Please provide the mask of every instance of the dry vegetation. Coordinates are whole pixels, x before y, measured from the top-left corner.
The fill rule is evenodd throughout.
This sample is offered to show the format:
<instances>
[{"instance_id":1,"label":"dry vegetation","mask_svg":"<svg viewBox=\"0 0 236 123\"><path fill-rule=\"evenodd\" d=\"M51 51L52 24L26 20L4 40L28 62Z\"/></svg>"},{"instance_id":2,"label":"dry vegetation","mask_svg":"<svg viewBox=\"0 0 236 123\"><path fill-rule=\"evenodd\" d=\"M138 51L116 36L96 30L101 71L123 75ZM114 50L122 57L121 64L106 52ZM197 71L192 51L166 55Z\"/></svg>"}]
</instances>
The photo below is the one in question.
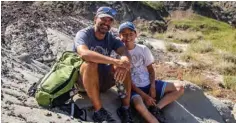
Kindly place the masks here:
<instances>
[{"instance_id":1,"label":"dry vegetation","mask_svg":"<svg viewBox=\"0 0 236 123\"><path fill-rule=\"evenodd\" d=\"M236 102L236 87L234 83L236 81L236 77L234 76L230 76L224 77L225 83L222 85L221 83L217 84L218 83L213 82L213 80L207 77L202 73L205 73L201 70L199 70L188 68L184 68L180 66L174 66L164 63L155 63L154 66L156 73L156 79L169 79L184 80L189 81L201 87L205 92L210 94L216 97L220 98L229 99L235 102Z\"/></svg>"}]
</instances>

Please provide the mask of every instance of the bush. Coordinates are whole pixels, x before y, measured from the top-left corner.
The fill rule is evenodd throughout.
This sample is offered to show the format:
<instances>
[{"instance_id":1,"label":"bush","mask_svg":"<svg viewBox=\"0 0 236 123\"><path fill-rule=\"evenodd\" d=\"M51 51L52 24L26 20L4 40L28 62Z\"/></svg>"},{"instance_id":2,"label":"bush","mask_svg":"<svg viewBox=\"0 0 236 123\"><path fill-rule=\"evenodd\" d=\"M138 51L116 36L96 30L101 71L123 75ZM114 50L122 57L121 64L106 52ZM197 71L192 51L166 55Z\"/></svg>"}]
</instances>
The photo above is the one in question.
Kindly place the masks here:
<instances>
[{"instance_id":1,"label":"bush","mask_svg":"<svg viewBox=\"0 0 236 123\"><path fill-rule=\"evenodd\" d=\"M236 65L234 63L226 61L221 61L223 62L219 62L219 63L216 67L216 68L221 74L226 75L236 75Z\"/></svg>"},{"instance_id":2,"label":"bush","mask_svg":"<svg viewBox=\"0 0 236 123\"><path fill-rule=\"evenodd\" d=\"M194 43L193 42L190 46L190 49L194 51L194 52L201 53L206 53L214 51L214 48L211 42L207 41L202 41Z\"/></svg>"},{"instance_id":3,"label":"bush","mask_svg":"<svg viewBox=\"0 0 236 123\"><path fill-rule=\"evenodd\" d=\"M236 55L233 54L228 52L223 53L221 55L222 59L226 60L226 61L234 63L236 66Z\"/></svg>"},{"instance_id":4,"label":"bush","mask_svg":"<svg viewBox=\"0 0 236 123\"><path fill-rule=\"evenodd\" d=\"M168 40L178 42L188 43L197 42L195 41L199 40L203 38L203 36L201 32L193 32L178 30L180 31L172 32L165 33L165 39Z\"/></svg>"},{"instance_id":5,"label":"bush","mask_svg":"<svg viewBox=\"0 0 236 123\"><path fill-rule=\"evenodd\" d=\"M144 2L143 0L143 3L151 7L156 10L162 10L164 7L163 3L159 1L146 1Z\"/></svg>"},{"instance_id":6,"label":"bush","mask_svg":"<svg viewBox=\"0 0 236 123\"><path fill-rule=\"evenodd\" d=\"M224 76L224 85L227 89L231 89L236 92L236 76Z\"/></svg>"},{"instance_id":7,"label":"bush","mask_svg":"<svg viewBox=\"0 0 236 123\"><path fill-rule=\"evenodd\" d=\"M188 51L184 52L181 56L181 59L185 61L185 62L189 62L193 60L196 60L196 56L194 52L190 51Z\"/></svg>"},{"instance_id":8,"label":"bush","mask_svg":"<svg viewBox=\"0 0 236 123\"><path fill-rule=\"evenodd\" d=\"M182 51L182 49L180 49L176 46L173 44L167 43L166 46L167 51L173 52L177 52L181 53Z\"/></svg>"}]
</instances>

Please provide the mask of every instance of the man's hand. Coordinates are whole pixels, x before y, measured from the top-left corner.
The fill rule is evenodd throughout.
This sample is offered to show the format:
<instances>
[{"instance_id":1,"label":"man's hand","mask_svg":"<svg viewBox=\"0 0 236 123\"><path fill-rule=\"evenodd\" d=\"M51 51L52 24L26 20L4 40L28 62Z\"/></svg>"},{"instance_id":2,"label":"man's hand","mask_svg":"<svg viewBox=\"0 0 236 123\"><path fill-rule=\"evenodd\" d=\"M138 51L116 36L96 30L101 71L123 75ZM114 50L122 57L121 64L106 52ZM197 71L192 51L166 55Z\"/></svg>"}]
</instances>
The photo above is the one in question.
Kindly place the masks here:
<instances>
[{"instance_id":1,"label":"man's hand","mask_svg":"<svg viewBox=\"0 0 236 123\"><path fill-rule=\"evenodd\" d=\"M114 76L115 80L118 82L123 82L125 79L127 72L128 72L127 69L119 67L117 68L116 69Z\"/></svg>"},{"instance_id":2,"label":"man's hand","mask_svg":"<svg viewBox=\"0 0 236 123\"><path fill-rule=\"evenodd\" d=\"M115 66L118 67L125 68L128 72L131 66L129 61L125 59L117 59L116 62Z\"/></svg>"},{"instance_id":3,"label":"man's hand","mask_svg":"<svg viewBox=\"0 0 236 123\"><path fill-rule=\"evenodd\" d=\"M149 91L149 95L154 99L156 99L156 91L155 82L153 85L152 83Z\"/></svg>"},{"instance_id":4,"label":"man's hand","mask_svg":"<svg viewBox=\"0 0 236 123\"><path fill-rule=\"evenodd\" d=\"M151 97L148 95L147 94L144 98L144 100L147 106L156 106L156 100Z\"/></svg>"}]
</instances>

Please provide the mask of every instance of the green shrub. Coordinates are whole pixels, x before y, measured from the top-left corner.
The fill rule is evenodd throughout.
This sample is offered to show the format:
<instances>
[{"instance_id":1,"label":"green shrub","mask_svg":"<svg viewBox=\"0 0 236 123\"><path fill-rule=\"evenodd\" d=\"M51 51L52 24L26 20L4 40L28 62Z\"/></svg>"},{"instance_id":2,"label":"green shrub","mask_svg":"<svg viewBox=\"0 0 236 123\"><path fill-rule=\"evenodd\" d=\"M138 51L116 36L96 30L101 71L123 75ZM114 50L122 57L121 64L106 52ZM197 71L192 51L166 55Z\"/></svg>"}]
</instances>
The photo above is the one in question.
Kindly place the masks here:
<instances>
[{"instance_id":1,"label":"green shrub","mask_svg":"<svg viewBox=\"0 0 236 123\"><path fill-rule=\"evenodd\" d=\"M226 75L236 75L236 65L234 63L226 61L220 61L222 62L218 61L220 62L215 66L216 68L221 74Z\"/></svg>"},{"instance_id":2,"label":"green shrub","mask_svg":"<svg viewBox=\"0 0 236 123\"><path fill-rule=\"evenodd\" d=\"M167 51L173 52L177 52L181 53L182 51L182 49L180 49L176 46L172 44L168 43L166 43L166 47Z\"/></svg>"},{"instance_id":3,"label":"green shrub","mask_svg":"<svg viewBox=\"0 0 236 123\"><path fill-rule=\"evenodd\" d=\"M199 41L201 42L192 43L190 46L191 50L195 51L193 52L201 53L205 53L214 51L214 48L211 42L207 41Z\"/></svg>"},{"instance_id":4,"label":"green shrub","mask_svg":"<svg viewBox=\"0 0 236 123\"><path fill-rule=\"evenodd\" d=\"M143 3L147 5L156 10L162 10L164 7L163 3L159 1L143 1Z\"/></svg>"},{"instance_id":5,"label":"green shrub","mask_svg":"<svg viewBox=\"0 0 236 123\"><path fill-rule=\"evenodd\" d=\"M224 85L227 89L231 89L236 92L236 76L224 76Z\"/></svg>"}]
</instances>

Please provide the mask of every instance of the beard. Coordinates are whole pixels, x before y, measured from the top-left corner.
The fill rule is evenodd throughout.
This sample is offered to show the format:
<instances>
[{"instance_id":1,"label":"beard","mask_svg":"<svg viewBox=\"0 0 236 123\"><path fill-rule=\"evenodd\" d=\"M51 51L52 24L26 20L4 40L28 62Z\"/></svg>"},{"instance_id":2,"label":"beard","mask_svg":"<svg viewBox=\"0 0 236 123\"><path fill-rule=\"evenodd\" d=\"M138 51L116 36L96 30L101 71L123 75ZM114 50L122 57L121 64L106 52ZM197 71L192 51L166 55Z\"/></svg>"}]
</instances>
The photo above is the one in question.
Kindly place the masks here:
<instances>
[{"instance_id":1,"label":"beard","mask_svg":"<svg viewBox=\"0 0 236 123\"><path fill-rule=\"evenodd\" d=\"M98 31L102 34L106 34L110 29L111 27L109 25L101 24L97 26Z\"/></svg>"}]
</instances>

